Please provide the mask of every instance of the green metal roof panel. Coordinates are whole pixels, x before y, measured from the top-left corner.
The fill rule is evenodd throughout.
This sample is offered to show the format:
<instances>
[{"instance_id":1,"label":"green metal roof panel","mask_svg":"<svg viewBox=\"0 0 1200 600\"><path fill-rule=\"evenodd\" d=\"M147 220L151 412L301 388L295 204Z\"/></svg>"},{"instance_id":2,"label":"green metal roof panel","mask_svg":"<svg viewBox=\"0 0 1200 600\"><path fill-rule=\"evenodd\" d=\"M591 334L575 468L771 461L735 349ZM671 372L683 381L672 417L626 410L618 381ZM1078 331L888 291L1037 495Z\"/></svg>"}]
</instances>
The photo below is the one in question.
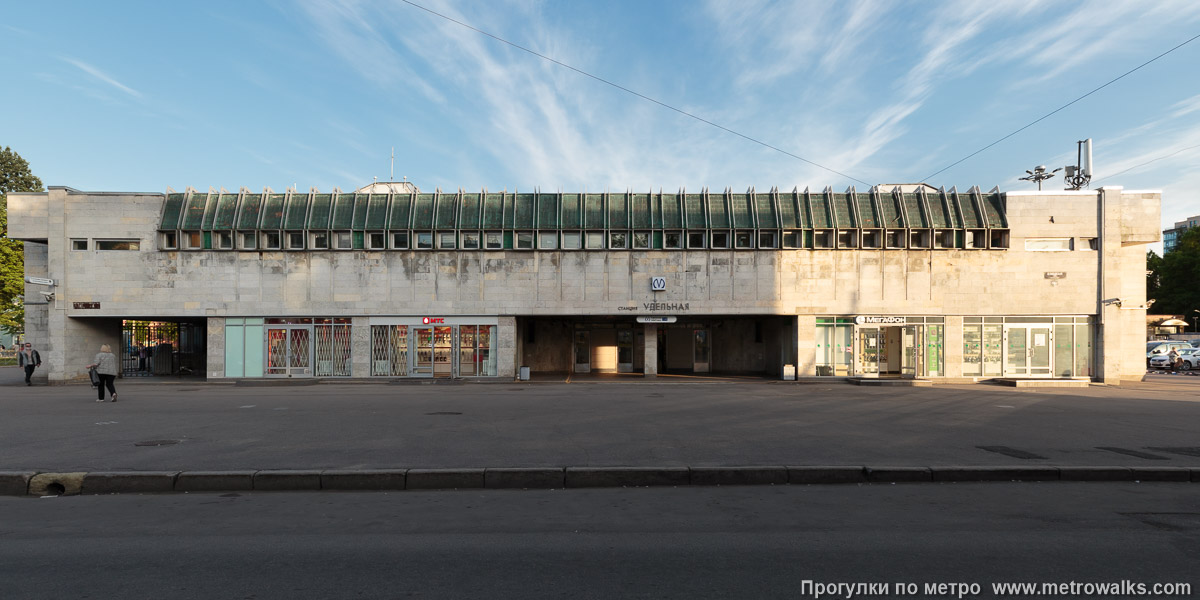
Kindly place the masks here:
<instances>
[{"instance_id":1,"label":"green metal roof panel","mask_svg":"<svg viewBox=\"0 0 1200 600\"><path fill-rule=\"evenodd\" d=\"M160 223L160 230L173 230L178 228L183 209L183 205L185 198L185 194L181 193L167 194L164 203L162 217Z\"/></svg>"},{"instance_id":2,"label":"green metal roof panel","mask_svg":"<svg viewBox=\"0 0 1200 600\"><path fill-rule=\"evenodd\" d=\"M665 229L677 229L683 227L682 208L682 198L676 194L662 194L662 227Z\"/></svg>"},{"instance_id":3,"label":"green metal roof panel","mask_svg":"<svg viewBox=\"0 0 1200 600\"><path fill-rule=\"evenodd\" d=\"M432 229L434 218L434 203L435 199L434 194L422 193L424 194L417 194L416 202L413 210L412 229Z\"/></svg>"},{"instance_id":4,"label":"green metal roof panel","mask_svg":"<svg viewBox=\"0 0 1200 600\"><path fill-rule=\"evenodd\" d=\"M542 229L556 229L560 227L559 219L558 194L550 194L544 193L538 195L537 202L537 226Z\"/></svg>"},{"instance_id":5,"label":"green metal roof panel","mask_svg":"<svg viewBox=\"0 0 1200 600\"><path fill-rule=\"evenodd\" d=\"M917 195L913 193L904 193L903 198L905 212L908 222L908 226L912 228L928 228L931 226Z\"/></svg>"},{"instance_id":6,"label":"green metal roof panel","mask_svg":"<svg viewBox=\"0 0 1200 600\"><path fill-rule=\"evenodd\" d=\"M879 194L879 201L881 213L882 225L888 228L900 228L905 226L901 210L902 210L895 197L891 192L884 192Z\"/></svg>"},{"instance_id":7,"label":"green metal roof panel","mask_svg":"<svg viewBox=\"0 0 1200 600\"><path fill-rule=\"evenodd\" d=\"M809 203L814 228L830 228L832 224L828 211L828 202L825 193L814 193L806 195Z\"/></svg>"},{"instance_id":8,"label":"green metal roof panel","mask_svg":"<svg viewBox=\"0 0 1200 600\"><path fill-rule=\"evenodd\" d=\"M203 224L204 216L207 205L207 201L208 195L204 193L193 193L187 200L180 229L195 230L200 229Z\"/></svg>"},{"instance_id":9,"label":"green metal roof panel","mask_svg":"<svg viewBox=\"0 0 1200 600\"><path fill-rule=\"evenodd\" d=\"M860 226L864 228L874 228L881 227L881 220L878 215L871 197L870 193L857 193L857 200L858 214L860 221Z\"/></svg>"},{"instance_id":10,"label":"green metal roof panel","mask_svg":"<svg viewBox=\"0 0 1200 600\"><path fill-rule=\"evenodd\" d=\"M724 194L710 194L708 198L709 218L709 224L712 229L725 229L731 227L730 220L727 209Z\"/></svg>"},{"instance_id":11,"label":"green metal roof panel","mask_svg":"<svg viewBox=\"0 0 1200 600\"><path fill-rule=\"evenodd\" d=\"M753 217L751 205L751 198L746 194L733 194L729 197L732 216L732 225L736 228L753 228Z\"/></svg>"},{"instance_id":12,"label":"green metal roof panel","mask_svg":"<svg viewBox=\"0 0 1200 600\"><path fill-rule=\"evenodd\" d=\"M314 194L311 199L307 224L307 229L312 230L325 230L330 228L333 199L332 195L328 194Z\"/></svg>"},{"instance_id":13,"label":"green metal roof panel","mask_svg":"<svg viewBox=\"0 0 1200 600\"><path fill-rule=\"evenodd\" d=\"M510 229L514 228L515 220L515 196L511 194L502 194L503 198L503 229Z\"/></svg>"},{"instance_id":14,"label":"green metal roof panel","mask_svg":"<svg viewBox=\"0 0 1200 600\"><path fill-rule=\"evenodd\" d=\"M580 206L580 194L563 194L561 199L562 209L562 222L561 227L564 229L578 229L582 227L582 218L583 212Z\"/></svg>"},{"instance_id":15,"label":"green metal roof panel","mask_svg":"<svg viewBox=\"0 0 1200 600\"><path fill-rule=\"evenodd\" d=\"M985 210L989 226L997 228L1006 228L1009 226L1007 221L1004 200L1000 193L991 193L983 196Z\"/></svg>"},{"instance_id":16,"label":"green metal roof panel","mask_svg":"<svg viewBox=\"0 0 1200 600\"><path fill-rule=\"evenodd\" d=\"M759 228L779 228L779 219L776 214L771 194L755 194L755 201L757 210L758 224Z\"/></svg>"},{"instance_id":17,"label":"green metal roof panel","mask_svg":"<svg viewBox=\"0 0 1200 600\"><path fill-rule=\"evenodd\" d=\"M532 194L514 194L514 223L513 228L518 229L533 229L535 226L535 217L536 213L535 196Z\"/></svg>"},{"instance_id":18,"label":"green metal roof panel","mask_svg":"<svg viewBox=\"0 0 1200 600\"><path fill-rule=\"evenodd\" d=\"M373 194L369 196L366 220L365 229L376 230L380 230L385 228L387 223L388 194Z\"/></svg>"},{"instance_id":19,"label":"green metal roof panel","mask_svg":"<svg viewBox=\"0 0 1200 600\"><path fill-rule=\"evenodd\" d=\"M981 216L981 208L978 204L978 199L975 193L969 193L965 194L956 194L958 201L958 205L961 209L962 222L966 228L980 228L984 227L984 222Z\"/></svg>"},{"instance_id":20,"label":"green metal roof panel","mask_svg":"<svg viewBox=\"0 0 1200 600\"><path fill-rule=\"evenodd\" d=\"M926 194L926 204L929 208L930 212L930 217L933 227L942 228L949 228L954 227L954 223L948 202L948 197L942 193Z\"/></svg>"},{"instance_id":21,"label":"green metal roof panel","mask_svg":"<svg viewBox=\"0 0 1200 600\"><path fill-rule=\"evenodd\" d=\"M850 203L854 199L847 194L835 193L832 198L832 205L836 223L838 228L849 228L858 227L854 217Z\"/></svg>"},{"instance_id":22,"label":"green metal roof panel","mask_svg":"<svg viewBox=\"0 0 1200 600\"><path fill-rule=\"evenodd\" d=\"M353 216L352 221L352 229L360 231L365 229L369 196L366 194L355 194L355 199Z\"/></svg>"},{"instance_id":23,"label":"green metal roof panel","mask_svg":"<svg viewBox=\"0 0 1200 600\"><path fill-rule=\"evenodd\" d=\"M263 208L263 214L259 228L265 230L280 229L282 228L284 212L285 194L271 194L266 197Z\"/></svg>"},{"instance_id":24,"label":"green metal roof panel","mask_svg":"<svg viewBox=\"0 0 1200 600\"><path fill-rule=\"evenodd\" d=\"M217 205L216 215L213 224L213 230L231 230L234 226L238 201L238 194L222 194L219 198Z\"/></svg>"},{"instance_id":25,"label":"green metal roof panel","mask_svg":"<svg viewBox=\"0 0 1200 600\"><path fill-rule=\"evenodd\" d=\"M451 230L456 228L456 222L458 199L458 194L443 194L437 200L435 224L435 228L441 230Z\"/></svg>"},{"instance_id":26,"label":"green metal roof panel","mask_svg":"<svg viewBox=\"0 0 1200 600\"><path fill-rule=\"evenodd\" d=\"M308 207L309 201L309 194L292 194L286 201L284 223L282 228L290 230L298 230L304 228L307 220Z\"/></svg>"},{"instance_id":27,"label":"green metal roof panel","mask_svg":"<svg viewBox=\"0 0 1200 600\"><path fill-rule=\"evenodd\" d=\"M779 226L783 228L799 228L803 226L797 206L794 192L779 193L779 207L780 213Z\"/></svg>"},{"instance_id":28,"label":"green metal roof panel","mask_svg":"<svg viewBox=\"0 0 1200 600\"><path fill-rule=\"evenodd\" d=\"M262 205L262 195L258 194L247 194L242 200L237 223L237 229L254 229L258 228Z\"/></svg>"},{"instance_id":29,"label":"green metal roof panel","mask_svg":"<svg viewBox=\"0 0 1200 600\"><path fill-rule=\"evenodd\" d=\"M504 226L503 211L503 201L504 199L502 194L486 194L484 201L482 227L489 229L500 229Z\"/></svg>"},{"instance_id":30,"label":"green metal roof panel","mask_svg":"<svg viewBox=\"0 0 1200 600\"><path fill-rule=\"evenodd\" d=\"M639 229L649 229L654 226L653 209L650 194L633 194L631 200L631 205L632 227Z\"/></svg>"},{"instance_id":31,"label":"green metal roof panel","mask_svg":"<svg viewBox=\"0 0 1200 600\"><path fill-rule=\"evenodd\" d=\"M409 229L409 221L411 213L412 194L394 194L391 198L391 206L388 229L393 230L402 230Z\"/></svg>"},{"instance_id":32,"label":"green metal roof panel","mask_svg":"<svg viewBox=\"0 0 1200 600\"><path fill-rule=\"evenodd\" d=\"M603 199L603 195L599 194L586 194L584 197L584 227L590 229L601 229L605 227Z\"/></svg>"},{"instance_id":33,"label":"green metal roof panel","mask_svg":"<svg viewBox=\"0 0 1200 600\"><path fill-rule=\"evenodd\" d=\"M206 204L201 228L205 230L211 230L214 219L215 219L216 207L218 203L219 195L215 194L209 194L206 201Z\"/></svg>"},{"instance_id":34,"label":"green metal roof panel","mask_svg":"<svg viewBox=\"0 0 1200 600\"><path fill-rule=\"evenodd\" d=\"M684 204L685 226L689 228L696 229L704 228L708 227L708 220L705 214L704 199L701 194L686 194L684 198Z\"/></svg>"},{"instance_id":35,"label":"green metal roof panel","mask_svg":"<svg viewBox=\"0 0 1200 600\"><path fill-rule=\"evenodd\" d=\"M608 209L609 217L609 227L613 229L625 229L629 227L628 210L628 199L626 194L610 194L608 199L609 203Z\"/></svg>"},{"instance_id":36,"label":"green metal roof panel","mask_svg":"<svg viewBox=\"0 0 1200 600\"><path fill-rule=\"evenodd\" d=\"M346 230L352 229L354 213L354 194L337 194L333 201L332 220L331 225L333 229Z\"/></svg>"},{"instance_id":37,"label":"green metal roof panel","mask_svg":"<svg viewBox=\"0 0 1200 600\"><path fill-rule=\"evenodd\" d=\"M481 205L480 194L468 194L462 195L459 207L458 225L459 229L479 229L481 221L480 218Z\"/></svg>"}]
</instances>

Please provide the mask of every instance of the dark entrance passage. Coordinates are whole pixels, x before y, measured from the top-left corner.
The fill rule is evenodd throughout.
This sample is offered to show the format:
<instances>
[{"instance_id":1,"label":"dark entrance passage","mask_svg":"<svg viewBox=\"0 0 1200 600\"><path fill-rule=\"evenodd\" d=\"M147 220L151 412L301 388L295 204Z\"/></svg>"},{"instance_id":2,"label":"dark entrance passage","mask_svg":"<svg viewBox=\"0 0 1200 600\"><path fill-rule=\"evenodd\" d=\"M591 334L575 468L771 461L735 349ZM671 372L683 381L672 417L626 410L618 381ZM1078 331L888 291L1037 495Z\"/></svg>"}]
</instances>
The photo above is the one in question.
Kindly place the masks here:
<instances>
[{"instance_id":1,"label":"dark entrance passage","mask_svg":"<svg viewBox=\"0 0 1200 600\"><path fill-rule=\"evenodd\" d=\"M191 322L123 320L122 325L122 341L120 352L122 377L140 377L182 375L204 376L206 360L206 331L203 323Z\"/></svg>"}]
</instances>

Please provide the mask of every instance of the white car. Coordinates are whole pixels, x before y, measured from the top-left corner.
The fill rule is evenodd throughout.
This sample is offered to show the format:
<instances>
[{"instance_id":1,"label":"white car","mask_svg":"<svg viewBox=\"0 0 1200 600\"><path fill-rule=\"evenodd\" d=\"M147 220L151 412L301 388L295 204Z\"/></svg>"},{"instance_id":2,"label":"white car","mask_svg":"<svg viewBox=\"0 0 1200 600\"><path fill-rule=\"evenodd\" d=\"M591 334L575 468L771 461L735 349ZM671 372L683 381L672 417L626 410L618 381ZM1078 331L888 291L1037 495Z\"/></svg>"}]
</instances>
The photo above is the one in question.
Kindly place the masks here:
<instances>
[{"instance_id":1,"label":"white car","mask_svg":"<svg viewBox=\"0 0 1200 600\"><path fill-rule=\"evenodd\" d=\"M1185 371L1196 369L1200 369L1200 348L1186 348L1177 350L1182 361L1179 369ZM1154 355L1150 360L1150 364L1151 368L1166 369L1170 369L1169 358L1167 354Z\"/></svg>"}]
</instances>

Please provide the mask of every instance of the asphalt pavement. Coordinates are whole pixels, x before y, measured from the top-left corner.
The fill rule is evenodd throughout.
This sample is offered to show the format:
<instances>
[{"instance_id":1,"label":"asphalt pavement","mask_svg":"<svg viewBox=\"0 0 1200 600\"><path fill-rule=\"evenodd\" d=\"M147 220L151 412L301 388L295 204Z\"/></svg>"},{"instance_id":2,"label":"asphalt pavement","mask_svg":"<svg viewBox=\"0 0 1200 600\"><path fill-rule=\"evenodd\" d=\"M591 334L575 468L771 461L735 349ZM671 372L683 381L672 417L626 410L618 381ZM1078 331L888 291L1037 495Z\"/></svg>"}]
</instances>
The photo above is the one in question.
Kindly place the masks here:
<instances>
[{"instance_id":1,"label":"asphalt pavement","mask_svg":"<svg viewBox=\"0 0 1200 600\"><path fill-rule=\"evenodd\" d=\"M839 383L802 384L759 380L710 383L512 383L447 385L341 384L247 387L191 381L118 381L119 403L95 403L93 390L85 385L23 387L16 368L0 368L0 411L0 470L73 471L460 468L513 467L812 465L1003 465L1200 467L1200 377L1157 376L1143 383L1075 389L1018 389L989 385L939 385L921 388L868 388Z\"/></svg>"}]
</instances>

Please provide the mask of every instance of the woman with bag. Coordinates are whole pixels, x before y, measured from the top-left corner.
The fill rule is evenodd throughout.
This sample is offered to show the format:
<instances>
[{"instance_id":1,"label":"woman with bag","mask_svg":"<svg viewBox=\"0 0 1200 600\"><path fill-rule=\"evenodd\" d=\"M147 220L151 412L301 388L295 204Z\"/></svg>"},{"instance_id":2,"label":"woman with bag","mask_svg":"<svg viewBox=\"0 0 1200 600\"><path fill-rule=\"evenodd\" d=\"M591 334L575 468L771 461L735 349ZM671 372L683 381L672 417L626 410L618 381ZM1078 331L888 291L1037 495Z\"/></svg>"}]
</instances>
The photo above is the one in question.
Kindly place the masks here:
<instances>
[{"instance_id":1,"label":"woman with bag","mask_svg":"<svg viewBox=\"0 0 1200 600\"><path fill-rule=\"evenodd\" d=\"M105 389L106 387L110 393L112 402L116 402L118 395L115 390L114 383L117 372L117 360L109 345L105 344L100 347L100 352L94 357L94 363L87 366L88 370L94 368L99 377L99 384L97 384L98 396L97 402L103 402Z\"/></svg>"}]
</instances>

